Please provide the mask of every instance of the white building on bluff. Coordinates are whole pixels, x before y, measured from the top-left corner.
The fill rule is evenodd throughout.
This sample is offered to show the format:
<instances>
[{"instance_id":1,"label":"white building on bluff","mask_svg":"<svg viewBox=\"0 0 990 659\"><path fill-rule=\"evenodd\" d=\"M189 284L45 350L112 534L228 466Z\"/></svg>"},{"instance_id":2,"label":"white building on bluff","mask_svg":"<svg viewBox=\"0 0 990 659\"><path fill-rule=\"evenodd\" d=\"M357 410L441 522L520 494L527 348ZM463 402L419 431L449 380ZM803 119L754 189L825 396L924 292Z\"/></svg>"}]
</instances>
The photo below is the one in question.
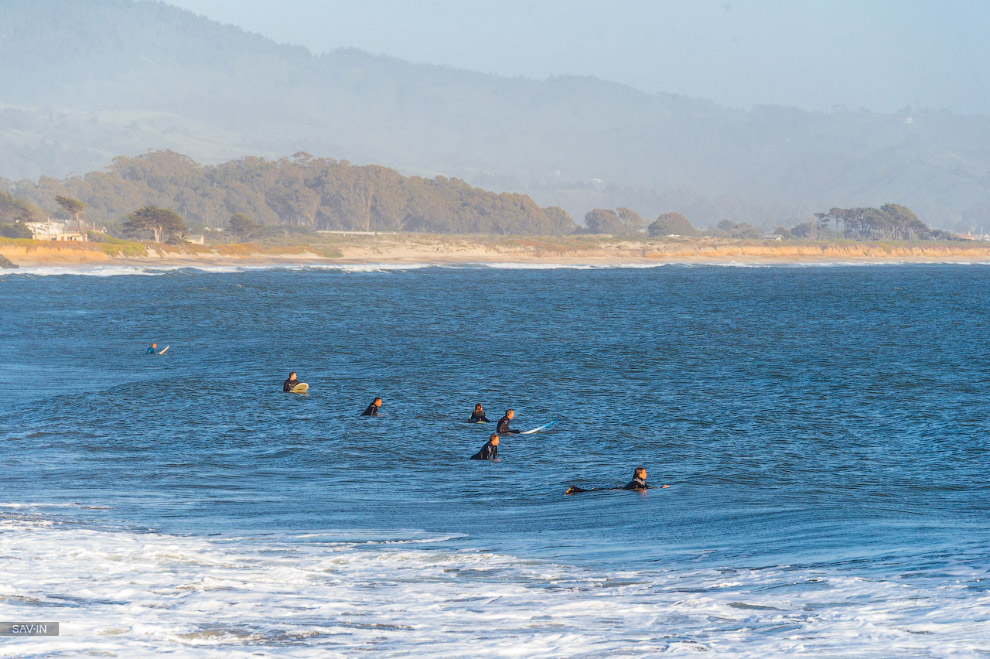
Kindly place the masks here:
<instances>
[{"instance_id":1,"label":"white building on bluff","mask_svg":"<svg viewBox=\"0 0 990 659\"><path fill-rule=\"evenodd\" d=\"M31 230L34 240L57 241L86 241L88 237L86 231L90 230L106 234L106 227L97 227L81 221L70 220L66 221L57 221L50 218L44 222L29 222L24 224Z\"/></svg>"},{"instance_id":2,"label":"white building on bluff","mask_svg":"<svg viewBox=\"0 0 990 659\"><path fill-rule=\"evenodd\" d=\"M50 220L43 222L29 222L25 224L32 232L33 238L37 240L56 241L84 241L85 237L77 226L71 229L68 222L61 222Z\"/></svg>"}]
</instances>

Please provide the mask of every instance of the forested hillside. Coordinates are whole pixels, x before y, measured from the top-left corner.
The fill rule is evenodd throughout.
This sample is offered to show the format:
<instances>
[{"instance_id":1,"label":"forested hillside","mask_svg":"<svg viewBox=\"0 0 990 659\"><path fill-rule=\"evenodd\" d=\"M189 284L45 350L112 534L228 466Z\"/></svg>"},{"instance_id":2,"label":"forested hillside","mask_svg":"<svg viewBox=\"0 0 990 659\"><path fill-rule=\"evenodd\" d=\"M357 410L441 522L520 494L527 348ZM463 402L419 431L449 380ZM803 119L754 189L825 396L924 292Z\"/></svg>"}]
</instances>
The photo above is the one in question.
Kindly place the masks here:
<instances>
[{"instance_id":1,"label":"forested hillside","mask_svg":"<svg viewBox=\"0 0 990 659\"><path fill-rule=\"evenodd\" d=\"M91 221L118 225L125 216L146 204L175 210L193 227L225 227L232 215L241 214L258 223L326 230L407 231L442 233L549 234L570 233L576 227L570 216L558 207L540 208L528 196L508 193L498 194L475 188L458 179L405 177L394 170L378 166L357 166L300 152L293 157L274 160L250 157L206 167L183 155L169 151L158 151L134 158L116 157L108 169L62 180L45 177L36 182L22 181L13 188L16 196L55 213L57 196L74 198L86 203L85 217Z\"/></svg>"},{"instance_id":2,"label":"forested hillside","mask_svg":"<svg viewBox=\"0 0 990 659\"><path fill-rule=\"evenodd\" d=\"M701 227L725 220L771 226L801 222L821 207L869 207L895 198L939 226L990 226L990 117L959 117L941 111L906 108L895 115L840 108L824 113L776 107L737 109L671 94L649 93L592 78L514 79L406 62L347 49L318 56L160 3L119 0L3 0L0 11L0 177L19 179L82 173L106 167L114 156L168 148L210 165L253 154L277 159L299 151L360 163L381 163L407 174L454 176L485 188L527 193L541 205L560 205L576 218L595 208L634 207L646 217L676 209ZM690 66L690 52L670 66Z\"/></svg>"}]
</instances>

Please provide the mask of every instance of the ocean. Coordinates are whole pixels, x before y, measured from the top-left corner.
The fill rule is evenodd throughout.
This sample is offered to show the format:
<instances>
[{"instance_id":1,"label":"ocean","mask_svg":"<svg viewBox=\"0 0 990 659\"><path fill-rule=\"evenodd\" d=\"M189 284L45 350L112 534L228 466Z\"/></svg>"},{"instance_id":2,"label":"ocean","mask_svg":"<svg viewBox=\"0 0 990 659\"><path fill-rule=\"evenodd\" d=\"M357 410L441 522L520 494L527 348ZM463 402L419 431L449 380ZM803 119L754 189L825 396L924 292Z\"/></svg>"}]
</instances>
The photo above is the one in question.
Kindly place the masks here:
<instances>
[{"instance_id":1,"label":"ocean","mask_svg":"<svg viewBox=\"0 0 990 659\"><path fill-rule=\"evenodd\" d=\"M258 657L392 656L637 657L677 654L728 657L990 657L990 341L990 266L944 264L769 266L547 267L498 265L31 269L0 273L0 621L59 621L59 637L0 638L0 657ZM465 423L479 401L493 422L511 407L516 430L560 420L544 433L503 437L499 462L470 461L495 425ZM621 487L641 465L652 483L671 487L641 492L607 490L564 496L566 487ZM306 396L281 393L289 370L311 385ZM358 416L376 395L384 399L380 418ZM153 340L168 353L144 355Z\"/></svg>"}]
</instances>

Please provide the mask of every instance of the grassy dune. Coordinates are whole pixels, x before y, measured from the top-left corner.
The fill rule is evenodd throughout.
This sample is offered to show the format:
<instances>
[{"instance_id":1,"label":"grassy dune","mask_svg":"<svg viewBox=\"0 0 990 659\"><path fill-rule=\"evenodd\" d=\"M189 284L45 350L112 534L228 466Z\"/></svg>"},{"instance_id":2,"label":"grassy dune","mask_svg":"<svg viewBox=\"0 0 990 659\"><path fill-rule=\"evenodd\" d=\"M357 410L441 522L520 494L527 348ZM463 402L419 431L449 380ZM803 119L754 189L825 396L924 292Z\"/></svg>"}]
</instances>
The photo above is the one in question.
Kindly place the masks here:
<instances>
[{"instance_id":1,"label":"grassy dune","mask_svg":"<svg viewBox=\"0 0 990 659\"><path fill-rule=\"evenodd\" d=\"M0 254L20 265L143 263L156 264L317 262L327 260L347 262L495 262L500 261L582 263L654 262L750 262L769 263L835 261L990 261L990 243L966 242L851 242L745 241L706 238L628 239L586 235L557 237L452 236L421 234L348 235L305 237L306 244L283 244L275 242L205 245L182 244L168 245L101 237L99 242L57 242L0 238Z\"/></svg>"}]
</instances>

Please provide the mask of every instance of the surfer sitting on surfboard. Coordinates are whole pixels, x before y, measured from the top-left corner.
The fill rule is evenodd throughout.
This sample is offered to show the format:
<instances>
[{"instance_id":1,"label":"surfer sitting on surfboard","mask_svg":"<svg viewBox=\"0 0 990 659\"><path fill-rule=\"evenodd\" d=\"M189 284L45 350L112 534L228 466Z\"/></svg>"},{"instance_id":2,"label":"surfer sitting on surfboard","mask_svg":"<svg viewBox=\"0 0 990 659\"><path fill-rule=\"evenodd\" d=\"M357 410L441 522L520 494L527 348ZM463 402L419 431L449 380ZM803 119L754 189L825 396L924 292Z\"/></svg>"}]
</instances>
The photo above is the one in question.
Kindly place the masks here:
<instances>
[{"instance_id":1,"label":"surfer sitting on surfboard","mask_svg":"<svg viewBox=\"0 0 990 659\"><path fill-rule=\"evenodd\" d=\"M496 430L497 434L517 434L521 432L518 430L513 430L509 428L509 423L514 417L514 410L508 409L503 417L498 421Z\"/></svg>"},{"instance_id":2,"label":"surfer sitting on surfboard","mask_svg":"<svg viewBox=\"0 0 990 659\"><path fill-rule=\"evenodd\" d=\"M598 490L637 490L658 489L669 488L667 484L658 487L648 486L646 482L647 476L647 470L643 467L637 467L634 471L633 479L623 487L607 488L596 488L584 489L572 484L563 494L567 495Z\"/></svg>"},{"instance_id":3,"label":"surfer sitting on surfboard","mask_svg":"<svg viewBox=\"0 0 990 659\"><path fill-rule=\"evenodd\" d=\"M477 403L475 407L474 411L471 416L469 422L474 423L491 422L486 416L481 403Z\"/></svg>"},{"instance_id":4,"label":"surfer sitting on surfboard","mask_svg":"<svg viewBox=\"0 0 990 659\"><path fill-rule=\"evenodd\" d=\"M366 409L360 416L378 416L378 411L382 404L382 400L380 397L376 397L370 405Z\"/></svg>"},{"instance_id":5,"label":"surfer sitting on surfboard","mask_svg":"<svg viewBox=\"0 0 990 659\"><path fill-rule=\"evenodd\" d=\"M297 378L297 372L290 372L289 377L283 384L283 392L291 392L292 389L299 384L300 384Z\"/></svg>"},{"instance_id":6,"label":"surfer sitting on surfboard","mask_svg":"<svg viewBox=\"0 0 990 659\"><path fill-rule=\"evenodd\" d=\"M150 347L147 349L146 354L156 354L157 352L157 347L156 343L152 343Z\"/></svg>"},{"instance_id":7,"label":"surfer sitting on surfboard","mask_svg":"<svg viewBox=\"0 0 990 659\"><path fill-rule=\"evenodd\" d=\"M499 438L498 434L491 434L487 443L474 455L469 459L476 460L493 460L497 459L498 451Z\"/></svg>"}]
</instances>

